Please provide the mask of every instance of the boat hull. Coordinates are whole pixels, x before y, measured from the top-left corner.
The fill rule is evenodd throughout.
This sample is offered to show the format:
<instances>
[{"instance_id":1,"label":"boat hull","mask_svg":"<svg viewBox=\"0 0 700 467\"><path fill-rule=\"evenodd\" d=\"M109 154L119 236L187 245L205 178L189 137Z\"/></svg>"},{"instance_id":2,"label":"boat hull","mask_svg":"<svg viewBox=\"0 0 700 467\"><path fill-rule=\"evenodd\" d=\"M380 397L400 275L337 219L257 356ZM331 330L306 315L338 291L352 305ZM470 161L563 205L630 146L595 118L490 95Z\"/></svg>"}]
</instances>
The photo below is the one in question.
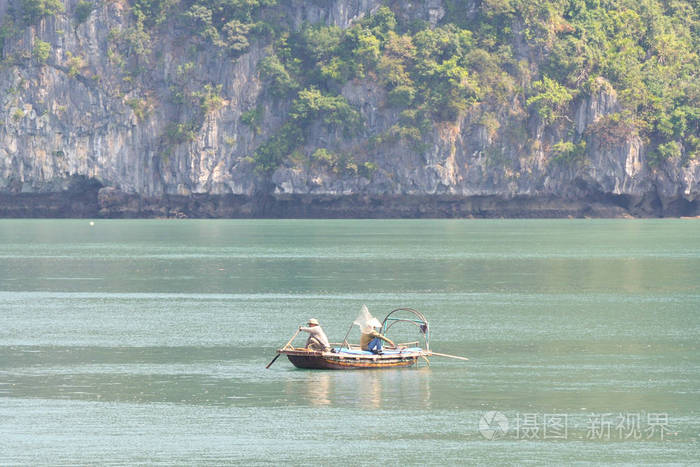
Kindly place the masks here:
<instances>
[{"instance_id":1,"label":"boat hull","mask_svg":"<svg viewBox=\"0 0 700 467\"><path fill-rule=\"evenodd\" d=\"M279 353L285 353L292 364L297 368L312 369L346 370L353 369L377 369L406 367L414 365L421 354L416 352L403 354L385 355L346 355L338 353L298 350L291 351L282 351Z\"/></svg>"}]
</instances>

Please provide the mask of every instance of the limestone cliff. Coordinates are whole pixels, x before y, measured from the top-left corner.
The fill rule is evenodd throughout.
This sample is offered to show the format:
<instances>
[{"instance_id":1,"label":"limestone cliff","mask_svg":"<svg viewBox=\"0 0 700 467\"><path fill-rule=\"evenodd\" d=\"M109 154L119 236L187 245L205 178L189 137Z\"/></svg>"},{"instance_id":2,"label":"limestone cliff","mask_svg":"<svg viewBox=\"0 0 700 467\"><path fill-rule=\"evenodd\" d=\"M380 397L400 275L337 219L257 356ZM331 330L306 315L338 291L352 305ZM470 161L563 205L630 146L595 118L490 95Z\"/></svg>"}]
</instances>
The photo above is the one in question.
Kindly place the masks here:
<instances>
[{"instance_id":1,"label":"limestone cliff","mask_svg":"<svg viewBox=\"0 0 700 467\"><path fill-rule=\"evenodd\" d=\"M302 154L323 146L354 155L353 164L371 163L371 171L347 171L290 157L268 173L256 169L251 157L256 149L283 125L291 102L273 97L258 71L261 60L270 53L269 41L253 39L245 52L233 58L206 47L192 48L191 40L173 26L148 43L149 50L138 54L133 43L118 38L135 25L128 2L121 0L98 2L83 22L75 23L76 0L65 0L65 11L21 28L15 36L5 40L0 77L0 215L207 216L547 216L700 215L700 162L677 157L651 164L643 138L622 123L610 124L605 119L619 110L617 92L601 77L592 92L579 95L565 108L566 120L549 125L528 109L523 99L514 98L509 106L488 107L492 122L484 122L485 102L472 105L451 122L434 122L417 142L400 138L384 144L367 144L373 136L389 132L401 116L387 104L387 91L370 76L345 82L340 92L363 119L362 131L350 136L318 124L308 127ZM370 0L315 2L288 1L275 11L284 23L295 29L308 22L347 27L386 2ZM447 7L439 0L395 5L396 13L435 25L441 21ZM557 158L556 144L561 141L586 142L584 154ZM39 42L51 44L48 58L37 59L35 51ZM257 111L257 124L242 123L242 115ZM0 15L8 15L8 0L0 0ZM463 14L474 14L480 3L476 1Z\"/></svg>"}]
</instances>

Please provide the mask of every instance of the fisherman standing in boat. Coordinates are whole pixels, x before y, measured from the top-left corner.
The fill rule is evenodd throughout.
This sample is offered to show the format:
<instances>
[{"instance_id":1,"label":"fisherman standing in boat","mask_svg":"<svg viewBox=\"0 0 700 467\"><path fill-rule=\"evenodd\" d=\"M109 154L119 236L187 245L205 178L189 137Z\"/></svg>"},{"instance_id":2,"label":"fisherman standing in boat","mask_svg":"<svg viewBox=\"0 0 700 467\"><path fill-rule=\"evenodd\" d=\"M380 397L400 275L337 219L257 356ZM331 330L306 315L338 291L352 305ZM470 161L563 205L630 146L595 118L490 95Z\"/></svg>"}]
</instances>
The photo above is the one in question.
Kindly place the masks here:
<instances>
[{"instance_id":1,"label":"fisherman standing in boat","mask_svg":"<svg viewBox=\"0 0 700 467\"><path fill-rule=\"evenodd\" d=\"M308 327L299 327L299 330L306 332L310 334L309 338L307 339L306 348L314 350L326 351L329 350L330 346L327 336L320 326L318 320L314 318L308 319Z\"/></svg>"},{"instance_id":2,"label":"fisherman standing in boat","mask_svg":"<svg viewBox=\"0 0 700 467\"><path fill-rule=\"evenodd\" d=\"M376 329L377 325L368 329L363 329L361 336L361 346L362 350L370 351L375 354L382 355L382 341L387 342L392 347L396 347L393 341L381 334Z\"/></svg>"}]
</instances>

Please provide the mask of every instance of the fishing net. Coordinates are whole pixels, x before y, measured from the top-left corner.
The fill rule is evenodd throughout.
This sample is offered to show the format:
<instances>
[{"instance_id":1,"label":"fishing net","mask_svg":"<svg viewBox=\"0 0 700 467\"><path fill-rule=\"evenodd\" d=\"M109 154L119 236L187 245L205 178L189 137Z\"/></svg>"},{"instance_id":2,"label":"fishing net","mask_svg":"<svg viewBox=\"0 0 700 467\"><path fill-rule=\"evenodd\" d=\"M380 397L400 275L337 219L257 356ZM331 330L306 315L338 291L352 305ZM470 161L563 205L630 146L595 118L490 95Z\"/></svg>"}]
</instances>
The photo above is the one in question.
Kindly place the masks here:
<instances>
[{"instance_id":1,"label":"fishing net","mask_svg":"<svg viewBox=\"0 0 700 467\"><path fill-rule=\"evenodd\" d=\"M354 320L353 324L358 325L360 329L363 334L367 334L372 331L373 328L380 328L382 325L380 321L376 318L371 315L366 305L363 305L360 313L358 317Z\"/></svg>"}]
</instances>

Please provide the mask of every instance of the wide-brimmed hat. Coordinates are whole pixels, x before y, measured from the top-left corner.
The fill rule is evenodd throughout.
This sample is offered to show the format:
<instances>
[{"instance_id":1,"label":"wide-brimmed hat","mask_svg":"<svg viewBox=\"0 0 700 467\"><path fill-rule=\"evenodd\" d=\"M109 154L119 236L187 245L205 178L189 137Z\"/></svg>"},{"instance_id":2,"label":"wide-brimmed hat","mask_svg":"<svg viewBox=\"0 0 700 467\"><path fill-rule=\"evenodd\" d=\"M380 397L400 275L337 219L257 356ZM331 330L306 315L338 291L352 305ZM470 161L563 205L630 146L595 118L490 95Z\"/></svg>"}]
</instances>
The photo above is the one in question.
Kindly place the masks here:
<instances>
[{"instance_id":1,"label":"wide-brimmed hat","mask_svg":"<svg viewBox=\"0 0 700 467\"><path fill-rule=\"evenodd\" d=\"M308 320L308 324L311 325L319 325L319 321L317 319L313 318L312 318Z\"/></svg>"}]
</instances>

